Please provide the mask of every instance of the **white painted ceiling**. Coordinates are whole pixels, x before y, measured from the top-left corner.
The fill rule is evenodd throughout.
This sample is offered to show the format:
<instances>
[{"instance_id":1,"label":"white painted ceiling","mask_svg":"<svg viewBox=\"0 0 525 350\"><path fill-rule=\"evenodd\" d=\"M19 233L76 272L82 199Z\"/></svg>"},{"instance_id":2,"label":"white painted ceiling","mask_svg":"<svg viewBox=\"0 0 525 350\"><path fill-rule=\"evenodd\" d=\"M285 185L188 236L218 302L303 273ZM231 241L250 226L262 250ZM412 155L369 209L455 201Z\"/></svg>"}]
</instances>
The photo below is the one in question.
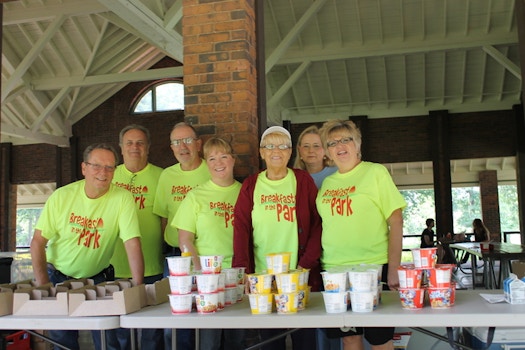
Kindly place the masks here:
<instances>
[{"instance_id":1,"label":"white painted ceiling","mask_svg":"<svg viewBox=\"0 0 525 350\"><path fill-rule=\"evenodd\" d=\"M281 124L284 119L295 123L321 121L331 118L364 115L375 118L417 115L427 115L429 111L447 109L450 113L509 109L520 102L521 82L514 0L264 0L264 17L268 122ZM182 68L148 69L166 55L183 63L183 52L181 30L182 0L18 0L3 3L2 74L0 141L15 144L48 143L66 147L74 124L129 82L182 76ZM420 163L401 167L422 168Z\"/></svg>"}]
</instances>

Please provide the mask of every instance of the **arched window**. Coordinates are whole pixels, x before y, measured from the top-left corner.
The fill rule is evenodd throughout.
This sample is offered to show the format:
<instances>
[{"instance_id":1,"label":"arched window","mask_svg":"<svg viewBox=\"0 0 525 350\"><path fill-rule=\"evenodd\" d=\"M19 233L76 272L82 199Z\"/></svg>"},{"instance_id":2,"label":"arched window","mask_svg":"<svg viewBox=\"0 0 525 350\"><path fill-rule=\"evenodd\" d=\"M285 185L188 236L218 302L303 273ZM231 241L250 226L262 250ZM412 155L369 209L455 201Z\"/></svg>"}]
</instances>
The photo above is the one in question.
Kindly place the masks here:
<instances>
[{"instance_id":1,"label":"arched window","mask_svg":"<svg viewBox=\"0 0 525 350\"><path fill-rule=\"evenodd\" d=\"M161 112L179 110L184 110L184 85L179 82L170 81L155 84L143 93L141 97L140 96L131 112L137 114L142 113Z\"/></svg>"}]
</instances>

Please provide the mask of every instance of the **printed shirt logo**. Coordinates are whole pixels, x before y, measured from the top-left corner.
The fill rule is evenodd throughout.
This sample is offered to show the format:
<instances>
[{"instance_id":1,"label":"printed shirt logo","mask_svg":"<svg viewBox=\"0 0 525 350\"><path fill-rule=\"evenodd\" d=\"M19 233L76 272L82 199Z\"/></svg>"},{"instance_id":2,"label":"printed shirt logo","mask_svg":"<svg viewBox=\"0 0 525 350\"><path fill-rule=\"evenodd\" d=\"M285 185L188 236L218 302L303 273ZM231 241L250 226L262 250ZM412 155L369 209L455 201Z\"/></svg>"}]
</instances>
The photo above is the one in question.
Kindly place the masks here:
<instances>
[{"instance_id":1,"label":"printed shirt logo","mask_svg":"<svg viewBox=\"0 0 525 350\"><path fill-rule=\"evenodd\" d=\"M233 227L234 223L234 207L232 204L224 202L210 202L209 205L210 210L214 211L214 216L222 217L224 218L224 222L225 228Z\"/></svg>"},{"instance_id":2,"label":"printed shirt logo","mask_svg":"<svg viewBox=\"0 0 525 350\"><path fill-rule=\"evenodd\" d=\"M82 245L88 248L96 249L100 248L100 231L103 231L104 223L102 218L97 218L91 219L87 217L79 215L75 215L72 211L69 218L69 223L71 227L71 232L78 235L77 245Z\"/></svg>"},{"instance_id":3,"label":"printed shirt logo","mask_svg":"<svg viewBox=\"0 0 525 350\"><path fill-rule=\"evenodd\" d=\"M183 200L186 196L188 192L192 190L193 187L185 185L183 186L172 186L171 193L174 202L179 202Z\"/></svg>"},{"instance_id":4,"label":"printed shirt logo","mask_svg":"<svg viewBox=\"0 0 525 350\"><path fill-rule=\"evenodd\" d=\"M293 194L286 195L280 194L273 194L271 195L261 195L260 202L264 206L264 210L275 211L276 213L278 223L282 220L293 222L295 221L296 201L296 196Z\"/></svg>"},{"instance_id":5,"label":"printed shirt logo","mask_svg":"<svg viewBox=\"0 0 525 350\"><path fill-rule=\"evenodd\" d=\"M352 202L350 195L356 191L355 185L350 187L333 189L329 189L325 191L322 195L322 204L329 204L330 206L332 216L350 216L354 213L351 206Z\"/></svg>"},{"instance_id":6,"label":"printed shirt logo","mask_svg":"<svg viewBox=\"0 0 525 350\"><path fill-rule=\"evenodd\" d=\"M135 202L138 206L139 211L140 210L145 209L145 203L149 193L148 186L146 186L140 185L136 186L133 184L119 182L115 182L115 185L119 187L123 188L127 190L133 194Z\"/></svg>"}]
</instances>

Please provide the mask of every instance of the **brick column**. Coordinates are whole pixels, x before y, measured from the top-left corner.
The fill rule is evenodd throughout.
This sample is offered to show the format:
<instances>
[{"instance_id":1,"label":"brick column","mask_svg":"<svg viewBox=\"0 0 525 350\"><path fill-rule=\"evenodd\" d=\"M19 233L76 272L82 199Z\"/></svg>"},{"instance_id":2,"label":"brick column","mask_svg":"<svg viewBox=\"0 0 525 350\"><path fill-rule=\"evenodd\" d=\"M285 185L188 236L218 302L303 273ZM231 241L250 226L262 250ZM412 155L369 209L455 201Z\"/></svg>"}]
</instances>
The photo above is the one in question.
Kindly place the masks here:
<instances>
[{"instance_id":1,"label":"brick column","mask_svg":"<svg viewBox=\"0 0 525 350\"><path fill-rule=\"evenodd\" d=\"M255 16L254 0L183 0L183 25L185 104L186 121L191 122L204 137L215 135L232 141L233 148L238 157L235 169L235 176L241 179L258 170L258 143L257 88Z\"/></svg>"},{"instance_id":2,"label":"brick column","mask_svg":"<svg viewBox=\"0 0 525 350\"><path fill-rule=\"evenodd\" d=\"M479 172L480 194L481 199L482 219L491 234L491 239L497 241L501 241L501 235L500 214L499 205L498 186L497 171L493 170L488 170Z\"/></svg>"}]
</instances>

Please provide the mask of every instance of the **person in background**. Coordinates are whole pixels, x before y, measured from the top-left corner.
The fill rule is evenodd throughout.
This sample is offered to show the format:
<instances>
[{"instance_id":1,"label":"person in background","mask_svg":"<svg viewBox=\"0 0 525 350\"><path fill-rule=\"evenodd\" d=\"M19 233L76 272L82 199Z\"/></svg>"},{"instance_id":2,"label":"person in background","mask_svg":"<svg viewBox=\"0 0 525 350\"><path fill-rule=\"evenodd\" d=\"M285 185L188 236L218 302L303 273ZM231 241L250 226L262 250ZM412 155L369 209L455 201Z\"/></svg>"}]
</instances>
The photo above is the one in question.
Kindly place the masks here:
<instances>
[{"instance_id":1,"label":"person in background","mask_svg":"<svg viewBox=\"0 0 525 350\"><path fill-rule=\"evenodd\" d=\"M173 220L170 224L178 229L179 237L179 246L187 248L192 255L192 259L196 270L201 270L199 255L223 255L222 268L231 268L233 252L233 235L234 215L233 211L241 186L239 182L235 180L233 175L235 160L231 146L221 138L214 137L208 140L203 147L204 158L212 178L189 192L181 204ZM244 350L245 329L199 329L199 350L221 350L221 338L225 339L222 349L235 350Z\"/></svg>"},{"instance_id":2,"label":"person in background","mask_svg":"<svg viewBox=\"0 0 525 350\"><path fill-rule=\"evenodd\" d=\"M133 282L138 285L143 283L144 263L141 246L141 238L137 214L132 195L127 191L116 186L111 183L117 163L118 155L111 146L104 144L95 144L86 148L83 155L82 169L83 179L57 189L48 199L37 223L30 247L35 282L38 287L49 282L56 284L69 279L91 278L97 284L107 280L114 280L114 275L110 260L113 255L116 243L120 238L124 243ZM74 330L49 330L50 338L71 349L79 349L78 331ZM101 348L99 331L92 331L96 349ZM107 349L118 349L118 344L112 343L112 337L107 338Z\"/></svg>"},{"instance_id":3,"label":"person in background","mask_svg":"<svg viewBox=\"0 0 525 350\"><path fill-rule=\"evenodd\" d=\"M382 278L389 288L395 290L399 287L398 270L401 260L403 229L402 209L407 205L395 185L387 169L380 164L362 161L361 156L361 132L352 121L331 120L324 123L320 131L327 153L337 166L337 172L325 178L319 192L316 202L323 226L321 263L324 270L343 265L368 264L383 265ZM357 327L346 332L339 329L328 329L328 336L333 337L343 337L343 349L363 349L363 336L371 344L372 350L393 349L392 340L395 328L361 328Z\"/></svg>"},{"instance_id":4,"label":"person in background","mask_svg":"<svg viewBox=\"0 0 525 350\"><path fill-rule=\"evenodd\" d=\"M489 231L481 219L477 218L475 218L472 223L475 242L488 242L490 239L490 233Z\"/></svg>"},{"instance_id":5,"label":"person in background","mask_svg":"<svg viewBox=\"0 0 525 350\"><path fill-rule=\"evenodd\" d=\"M313 124L302 131L298 138L297 147L297 154L294 163L294 168L306 170L313 178L317 188L320 188L323 181L327 176L337 171L337 167L333 166L333 162L326 155L319 133L319 128ZM316 334L318 350L340 350L342 346L341 338L328 338L323 328L318 328Z\"/></svg>"},{"instance_id":6,"label":"person in background","mask_svg":"<svg viewBox=\"0 0 525 350\"><path fill-rule=\"evenodd\" d=\"M297 150L297 154L294 163L294 168L306 170L312 177L317 187L320 188L321 184L325 177L337 171L337 167L333 166L333 162L326 156L324 147L323 147L317 126L313 125L306 128L298 137Z\"/></svg>"},{"instance_id":7,"label":"person in background","mask_svg":"<svg viewBox=\"0 0 525 350\"><path fill-rule=\"evenodd\" d=\"M133 195L136 209L138 214L139 225L142 239L142 248L145 262L144 283L151 284L163 278L164 265L163 246L163 229L161 225L161 218L153 213L153 206L158 180L163 169L148 162L149 149L151 142L149 130L141 125L132 124L125 127L119 132L119 144L124 162L116 168L112 182L117 186L125 189ZM127 279L132 276L126 256L123 242L118 239L111 262L114 267L116 279L121 278ZM163 329L142 329L140 336L141 349L164 349L163 334ZM130 329L120 328L115 331L122 349L131 349L130 334ZM110 330L106 334L114 332Z\"/></svg>"},{"instance_id":8,"label":"person in background","mask_svg":"<svg viewBox=\"0 0 525 350\"><path fill-rule=\"evenodd\" d=\"M181 256L179 245L178 233L175 227L165 224L172 221L181 203L189 191L210 179L210 174L205 162L200 156L202 141L198 136L196 130L189 123L182 122L175 124L170 134L170 146L178 163L167 168L160 175L153 209L153 213L162 217L165 227L164 238L170 248L165 256ZM177 334L177 349L190 350L194 349L195 333L193 329L178 329ZM171 349L172 345L171 329L165 329L165 349ZM168 275L166 263L164 275Z\"/></svg>"},{"instance_id":9,"label":"person in background","mask_svg":"<svg viewBox=\"0 0 525 350\"><path fill-rule=\"evenodd\" d=\"M423 231L421 235L421 241L420 248L427 248L434 247L434 238L435 234L433 230L434 225L435 227L435 222L433 218L428 218L426 221L426 227Z\"/></svg>"},{"instance_id":10,"label":"person in background","mask_svg":"<svg viewBox=\"0 0 525 350\"><path fill-rule=\"evenodd\" d=\"M265 258L267 254L279 252L291 252L290 269L310 268L309 284L313 291L319 291L322 284L319 268L321 229L321 223L315 204L317 189L311 176L304 170L287 168L292 152L291 135L284 127L272 126L265 130L260 140L260 155L266 164L266 170L248 177L243 183L234 211L235 218L233 267L246 267L246 273L259 273L267 268ZM291 334L293 349L316 349L315 329L301 329ZM286 349L286 338L282 337L261 348L272 350ZM270 329L260 329L261 339L266 340L282 332L282 330Z\"/></svg>"}]
</instances>

